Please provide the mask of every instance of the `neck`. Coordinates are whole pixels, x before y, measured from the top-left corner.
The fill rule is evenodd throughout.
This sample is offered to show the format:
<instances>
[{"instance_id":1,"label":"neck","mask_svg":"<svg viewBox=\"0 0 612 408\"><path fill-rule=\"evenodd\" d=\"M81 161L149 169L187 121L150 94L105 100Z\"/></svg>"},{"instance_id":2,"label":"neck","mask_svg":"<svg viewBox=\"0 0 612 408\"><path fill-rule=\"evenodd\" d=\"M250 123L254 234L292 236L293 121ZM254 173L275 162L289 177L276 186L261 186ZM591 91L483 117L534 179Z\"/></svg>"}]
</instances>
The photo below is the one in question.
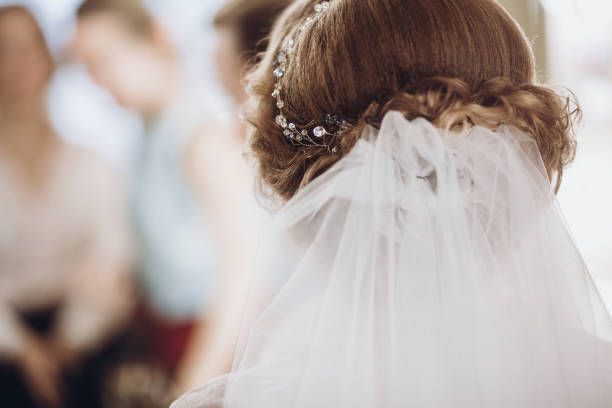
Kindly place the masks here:
<instances>
[{"instance_id":1,"label":"neck","mask_svg":"<svg viewBox=\"0 0 612 408\"><path fill-rule=\"evenodd\" d=\"M0 102L0 124L4 125L19 126L27 126L33 123L38 123L46 121L46 115L43 97L39 95L39 96L32 98L27 98L11 100L3 102Z\"/></svg>"},{"instance_id":2,"label":"neck","mask_svg":"<svg viewBox=\"0 0 612 408\"><path fill-rule=\"evenodd\" d=\"M49 140L52 136L51 127L48 121L43 99L42 97L17 100L3 101L0 105L0 143L6 148L17 150L27 149L29 147L34 148L38 148L49 144L43 142Z\"/></svg>"},{"instance_id":3,"label":"neck","mask_svg":"<svg viewBox=\"0 0 612 408\"><path fill-rule=\"evenodd\" d=\"M174 61L164 61L160 66L158 78L160 78L157 84L149 89L150 94L148 98L145 106L141 109L141 113L148 118L152 118L160 114L169 106L180 91L182 77L179 69Z\"/></svg>"},{"instance_id":4,"label":"neck","mask_svg":"<svg viewBox=\"0 0 612 408\"><path fill-rule=\"evenodd\" d=\"M25 183L35 190L42 187L46 178L46 169L58 141L48 121L42 99L32 100L24 101L6 101L0 104L0 151L8 162L12 164Z\"/></svg>"}]
</instances>

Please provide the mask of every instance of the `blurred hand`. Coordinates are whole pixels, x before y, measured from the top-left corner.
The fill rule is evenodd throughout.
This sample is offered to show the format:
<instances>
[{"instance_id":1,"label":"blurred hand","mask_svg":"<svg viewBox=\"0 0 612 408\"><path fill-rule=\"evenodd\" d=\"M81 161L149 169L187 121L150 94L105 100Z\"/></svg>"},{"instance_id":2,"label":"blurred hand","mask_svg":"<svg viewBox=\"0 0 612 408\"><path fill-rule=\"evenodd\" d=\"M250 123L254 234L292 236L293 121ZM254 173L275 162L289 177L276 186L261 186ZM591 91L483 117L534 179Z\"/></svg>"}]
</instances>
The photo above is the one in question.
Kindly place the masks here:
<instances>
[{"instance_id":1,"label":"blurred hand","mask_svg":"<svg viewBox=\"0 0 612 408\"><path fill-rule=\"evenodd\" d=\"M40 407L62 407L62 374L60 366L50 350L43 341L32 335L26 341L24 352L18 357L17 362L18 366L30 390L32 396Z\"/></svg>"},{"instance_id":2,"label":"blurred hand","mask_svg":"<svg viewBox=\"0 0 612 408\"><path fill-rule=\"evenodd\" d=\"M51 337L46 343L47 348L49 355L53 356L60 370L67 371L72 371L77 369L82 357L83 352L73 347L63 339L56 337Z\"/></svg>"}]
</instances>

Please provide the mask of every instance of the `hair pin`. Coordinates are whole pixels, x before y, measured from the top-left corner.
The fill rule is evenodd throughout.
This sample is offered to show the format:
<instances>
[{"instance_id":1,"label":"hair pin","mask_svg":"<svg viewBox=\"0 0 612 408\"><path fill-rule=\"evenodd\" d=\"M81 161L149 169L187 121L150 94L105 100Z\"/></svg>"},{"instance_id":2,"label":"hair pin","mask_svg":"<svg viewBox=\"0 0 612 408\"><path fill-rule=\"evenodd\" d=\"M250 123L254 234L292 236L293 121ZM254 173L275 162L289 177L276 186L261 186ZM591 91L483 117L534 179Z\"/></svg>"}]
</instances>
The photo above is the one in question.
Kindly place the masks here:
<instances>
[{"instance_id":1,"label":"hair pin","mask_svg":"<svg viewBox=\"0 0 612 408\"><path fill-rule=\"evenodd\" d=\"M276 124L283 129L284 136L290 141L295 144L317 146L329 146L321 142L327 134L336 137L347 125L346 120L340 119L336 115L326 114L325 126L321 125L315 126L310 133L307 128L300 128L295 124L287 120L284 114L284 109L286 105L282 98L283 88L281 82L286 73L287 69L288 60L290 56L295 49L296 41L296 37L288 36L283 40L281 51L279 51L274 62L274 67L273 74L276 80L272 94L276 101L276 106L279 112L275 118ZM304 22L300 25L297 35L306 31L313 22L317 16L323 14L329 7L330 1L324 1L314 5L315 16L308 16ZM336 131L329 131L333 127L337 127Z\"/></svg>"}]
</instances>

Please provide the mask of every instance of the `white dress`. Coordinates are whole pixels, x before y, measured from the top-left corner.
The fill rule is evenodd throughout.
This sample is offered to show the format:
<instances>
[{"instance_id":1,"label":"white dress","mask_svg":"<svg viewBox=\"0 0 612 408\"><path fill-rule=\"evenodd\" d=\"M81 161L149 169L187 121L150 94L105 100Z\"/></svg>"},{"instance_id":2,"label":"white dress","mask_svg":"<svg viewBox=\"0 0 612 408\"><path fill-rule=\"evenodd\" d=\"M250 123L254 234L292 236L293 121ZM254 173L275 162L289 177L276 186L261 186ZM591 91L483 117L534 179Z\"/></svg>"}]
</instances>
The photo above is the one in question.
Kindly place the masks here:
<instances>
[{"instance_id":1,"label":"white dress","mask_svg":"<svg viewBox=\"0 0 612 408\"><path fill-rule=\"evenodd\" d=\"M503 126L494 132L479 126L461 133L443 132L424 119L408 121L398 112L387 113L379 130L370 127L350 153L288 202L275 221L276 240L269 240L276 256L293 261L277 291L265 308L246 320L232 372L181 397L172 408L218 407L231 408L353 408L365 407L472 408L538 408L549 407L602 408L612 406L612 373L611 320L561 216L535 142L516 128ZM265 290L266 270L259 270L252 285L252 293Z\"/></svg>"},{"instance_id":2,"label":"white dress","mask_svg":"<svg viewBox=\"0 0 612 408\"><path fill-rule=\"evenodd\" d=\"M124 303L115 291L111 297L108 291L127 269L131 255L125 217L125 204L118 176L96 156L83 149L62 144L49 169L48 182L41 192L34 192L24 186L7 163L0 163L0 359L8 358L21 351L23 344L20 315L61 304L57 325L58 334L73 346L86 348L95 347L121 317L117 309Z\"/></svg>"}]
</instances>

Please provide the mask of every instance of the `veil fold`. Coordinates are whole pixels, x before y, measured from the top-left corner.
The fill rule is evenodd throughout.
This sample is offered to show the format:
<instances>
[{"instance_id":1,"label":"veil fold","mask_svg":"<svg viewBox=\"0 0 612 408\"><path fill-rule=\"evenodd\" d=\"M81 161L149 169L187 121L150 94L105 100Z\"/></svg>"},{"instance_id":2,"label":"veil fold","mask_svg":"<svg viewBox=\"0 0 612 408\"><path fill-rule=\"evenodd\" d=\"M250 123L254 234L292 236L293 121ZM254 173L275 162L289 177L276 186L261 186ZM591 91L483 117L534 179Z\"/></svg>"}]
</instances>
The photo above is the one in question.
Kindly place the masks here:
<instances>
[{"instance_id":1,"label":"veil fold","mask_svg":"<svg viewBox=\"0 0 612 408\"><path fill-rule=\"evenodd\" d=\"M459 133L440 130L425 119L406 120L400 112L389 112L378 130L370 127L349 154L292 198L277 216L265 253L283 259L283 271L267 270L264 262L252 281L250 305L231 373L188 393L173 404L173 408L218 407L230 408L469 407L521 408L564 407L612 407L612 321L563 220L535 142L515 127L503 126L494 131L479 126Z\"/></svg>"}]
</instances>

